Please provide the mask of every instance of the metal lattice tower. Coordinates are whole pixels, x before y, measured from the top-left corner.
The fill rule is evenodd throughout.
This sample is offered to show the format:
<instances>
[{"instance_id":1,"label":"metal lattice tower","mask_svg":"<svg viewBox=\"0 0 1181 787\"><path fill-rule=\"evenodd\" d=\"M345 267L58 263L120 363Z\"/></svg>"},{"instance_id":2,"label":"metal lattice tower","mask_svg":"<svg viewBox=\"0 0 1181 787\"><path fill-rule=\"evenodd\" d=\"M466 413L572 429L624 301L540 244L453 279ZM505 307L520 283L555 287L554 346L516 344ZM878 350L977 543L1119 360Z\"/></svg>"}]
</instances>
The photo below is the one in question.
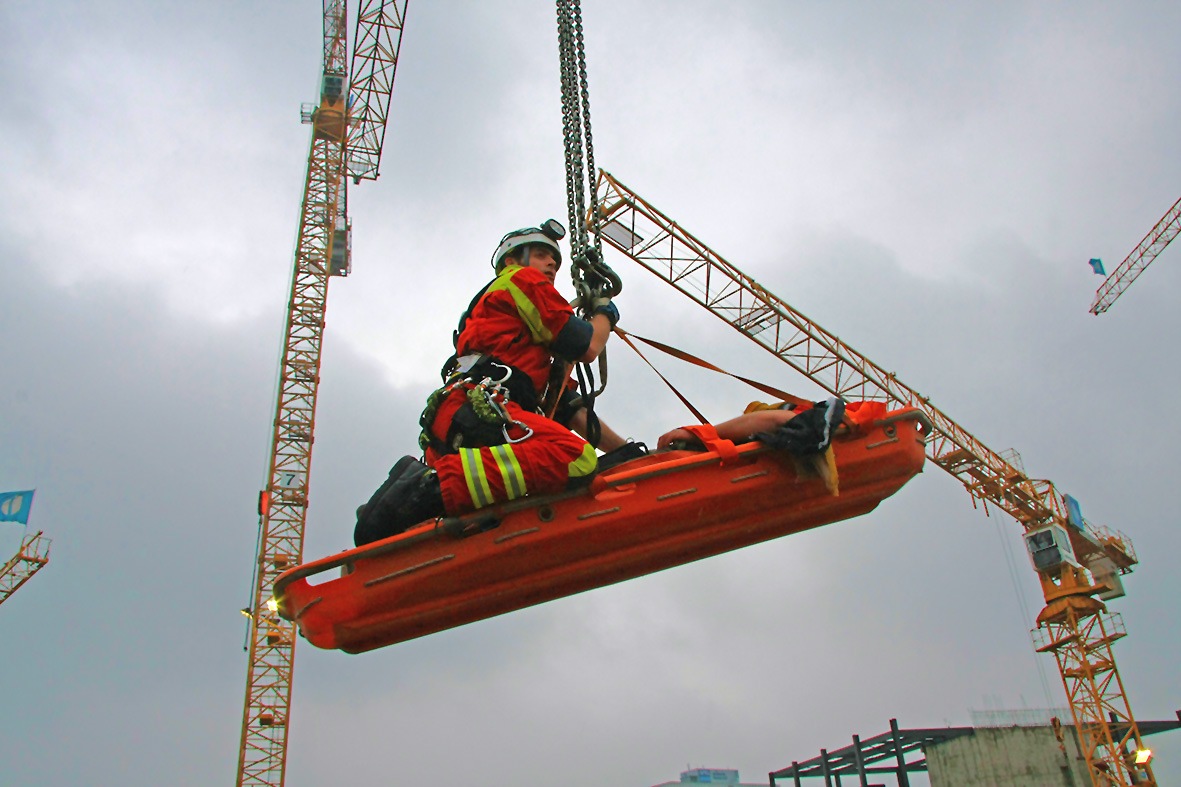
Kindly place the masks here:
<instances>
[{"instance_id":1,"label":"metal lattice tower","mask_svg":"<svg viewBox=\"0 0 1181 787\"><path fill-rule=\"evenodd\" d=\"M345 174L357 181L376 178L407 2L364 1L358 13L355 48L350 68L347 58L346 1L323 1L323 76L319 104L304 109L304 118L313 128L291 285L267 487L259 495L260 532L254 580L248 674L241 735L237 785L283 785L289 725L296 630L270 607L272 585L278 574L302 560L321 356L329 277L348 275L351 269Z\"/></svg>"},{"instance_id":2,"label":"metal lattice tower","mask_svg":"<svg viewBox=\"0 0 1181 787\"><path fill-rule=\"evenodd\" d=\"M1113 766L1122 780L1118 784L1155 784L1150 766L1135 764L1135 753L1144 748L1138 727L1134 722L1111 646L1126 635L1121 615L1108 613L1102 604L1084 592L1072 592L1071 585L1087 585L1086 579L1078 569L1067 566L1055 581L1043 576L1042 582L1048 603L1038 618L1039 627L1033 631L1038 652L1051 653L1055 658L1070 705L1084 755L1093 771L1101 762L1107 766L1106 775L1110 774Z\"/></svg>"}]
</instances>

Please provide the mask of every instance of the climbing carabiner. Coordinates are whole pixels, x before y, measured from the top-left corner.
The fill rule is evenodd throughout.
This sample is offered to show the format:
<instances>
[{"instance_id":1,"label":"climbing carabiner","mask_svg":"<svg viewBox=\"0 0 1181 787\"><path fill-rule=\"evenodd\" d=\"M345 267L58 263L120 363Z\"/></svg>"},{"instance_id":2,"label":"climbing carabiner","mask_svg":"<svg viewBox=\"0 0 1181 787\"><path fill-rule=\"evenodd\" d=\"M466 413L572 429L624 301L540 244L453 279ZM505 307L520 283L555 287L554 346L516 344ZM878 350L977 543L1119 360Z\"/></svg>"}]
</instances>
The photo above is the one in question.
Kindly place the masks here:
<instances>
[{"instance_id":1,"label":"climbing carabiner","mask_svg":"<svg viewBox=\"0 0 1181 787\"><path fill-rule=\"evenodd\" d=\"M532 429L524 423L517 421L510 421L502 426L502 432L505 438L506 443L511 444L516 444L524 441L531 437L534 433ZM515 439L509 436L507 428L511 425L518 427L526 433L522 436Z\"/></svg>"}]
</instances>

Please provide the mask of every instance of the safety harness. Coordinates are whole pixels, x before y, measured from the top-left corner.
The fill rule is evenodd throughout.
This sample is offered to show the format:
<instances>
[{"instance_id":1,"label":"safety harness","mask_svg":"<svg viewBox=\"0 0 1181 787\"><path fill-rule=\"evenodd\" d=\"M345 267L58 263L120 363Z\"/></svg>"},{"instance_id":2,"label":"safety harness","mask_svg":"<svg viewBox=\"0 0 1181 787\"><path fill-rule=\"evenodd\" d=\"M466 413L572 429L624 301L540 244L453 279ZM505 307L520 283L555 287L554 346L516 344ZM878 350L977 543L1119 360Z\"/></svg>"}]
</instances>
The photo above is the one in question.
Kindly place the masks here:
<instances>
[{"instance_id":1,"label":"safety harness","mask_svg":"<svg viewBox=\"0 0 1181 787\"><path fill-rule=\"evenodd\" d=\"M538 403L531 381L523 372L486 354L475 354L452 359L449 363L453 368L446 378L445 385L432 392L420 417L420 446L424 451L429 447L438 453L454 453L464 447L479 447L519 443L534 434L528 426L512 418L504 406L511 400L527 410L536 411ZM445 441L439 439L432 430L440 407L456 390L464 390L466 399L453 417ZM509 433L515 426L516 437Z\"/></svg>"}]
</instances>

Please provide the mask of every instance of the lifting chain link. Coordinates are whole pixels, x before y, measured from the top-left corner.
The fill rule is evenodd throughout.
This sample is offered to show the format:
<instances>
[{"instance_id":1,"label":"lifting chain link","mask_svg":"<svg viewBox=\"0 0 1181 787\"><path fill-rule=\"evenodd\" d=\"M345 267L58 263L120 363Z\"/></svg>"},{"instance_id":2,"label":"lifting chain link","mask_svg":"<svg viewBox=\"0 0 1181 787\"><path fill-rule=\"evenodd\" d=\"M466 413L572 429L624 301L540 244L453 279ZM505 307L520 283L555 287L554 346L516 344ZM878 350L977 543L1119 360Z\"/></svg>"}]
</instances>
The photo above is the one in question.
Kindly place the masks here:
<instances>
[{"instance_id":1,"label":"lifting chain link","mask_svg":"<svg viewBox=\"0 0 1181 787\"><path fill-rule=\"evenodd\" d=\"M583 311L589 313L594 298L615 296L622 289L619 277L603 262L600 218L594 181L595 169L589 102L589 95L580 0L556 0L562 99L563 131L569 226L571 230L571 274Z\"/></svg>"},{"instance_id":2,"label":"lifting chain link","mask_svg":"<svg viewBox=\"0 0 1181 787\"><path fill-rule=\"evenodd\" d=\"M621 280L602 258L601 217L597 202L587 74L580 0L556 0L561 85L566 184L571 248L570 272L577 296L576 305L582 316L589 320L601 298L614 298L622 288ZM594 413L594 399L606 386L606 351L598 356L602 385L595 391L594 377L588 364L576 365L580 393L575 405L586 408L587 440L594 446L598 445L600 433L598 420Z\"/></svg>"}]
</instances>

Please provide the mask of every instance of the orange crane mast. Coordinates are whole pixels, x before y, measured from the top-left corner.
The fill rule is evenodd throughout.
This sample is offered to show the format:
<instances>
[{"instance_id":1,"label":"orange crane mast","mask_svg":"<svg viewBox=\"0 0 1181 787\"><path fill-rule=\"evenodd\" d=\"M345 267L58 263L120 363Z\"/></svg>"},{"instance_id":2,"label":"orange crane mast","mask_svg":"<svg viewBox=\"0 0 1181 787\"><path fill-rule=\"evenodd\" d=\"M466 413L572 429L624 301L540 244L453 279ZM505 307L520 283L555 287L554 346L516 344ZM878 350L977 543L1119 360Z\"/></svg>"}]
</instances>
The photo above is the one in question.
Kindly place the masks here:
<instances>
[{"instance_id":1,"label":"orange crane mast","mask_svg":"<svg viewBox=\"0 0 1181 787\"><path fill-rule=\"evenodd\" d=\"M48 563L51 540L43 536L43 530L23 538L17 552L0 569L0 604L7 600L12 594Z\"/></svg>"},{"instance_id":2,"label":"orange crane mast","mask_svg":"<svg viewBox=\"0 0 1181 787\"><path fill-rule=\"evenodd\" d=\"M251 617L249 663L241 733L237 785L281 786L284 782L296 635L294 626L279 618L270 598L272 584L281 571L302 561L321 354L329 278L350 274L350 223L347 210L347 181L377 178L407 1L363 0L358 11L351 65L347 57L346 0L323 0L323 70L319 103L304 109L303 119L313 128L291 284L267 486L259 495L260 531L255 565L252 604L245 612Z\"/></svg>"},{"instance_id":3,"label":"orange crane mast","mask_svg":"<svg viewBox=\"0 0 1181 787\"><path fill-rule=\"evenodd\" d=\"M1089 311L1097 316L1110 308L1119 297L1177 235L1181 228L1181 198L1166 213L1140 243L1105 280L1096 291L1095 299Z\"/></svg>"},{"instance_id":4,"label":"orange crane mast","mask_svg":"<svg viewBox=\"0 0 1181 787\"><path fill-rule=\"evenodd\" d=\"M1055 656L1087 761L1097 786L1100 772L1119 786L1156 784L1149 763L1136 763L1136 754L1144 750L1110 646L1126 633L1119 615L1108 613L1104 600L1124 595L1119 575L1130 572L1137 559L1127 536L1084 522L1050 481L1033 479L958 425L925 397L765 289L604 170L599 170L597 211L587 217L608 243L763 347L832 394L851 399L883 401L922 409L934 427L926 448L930 460L961 481L974 500L1003 510L1022 526L1035 561L1046 602L1034 632L1037 649Z\"/></svg>"}]
</instances>

